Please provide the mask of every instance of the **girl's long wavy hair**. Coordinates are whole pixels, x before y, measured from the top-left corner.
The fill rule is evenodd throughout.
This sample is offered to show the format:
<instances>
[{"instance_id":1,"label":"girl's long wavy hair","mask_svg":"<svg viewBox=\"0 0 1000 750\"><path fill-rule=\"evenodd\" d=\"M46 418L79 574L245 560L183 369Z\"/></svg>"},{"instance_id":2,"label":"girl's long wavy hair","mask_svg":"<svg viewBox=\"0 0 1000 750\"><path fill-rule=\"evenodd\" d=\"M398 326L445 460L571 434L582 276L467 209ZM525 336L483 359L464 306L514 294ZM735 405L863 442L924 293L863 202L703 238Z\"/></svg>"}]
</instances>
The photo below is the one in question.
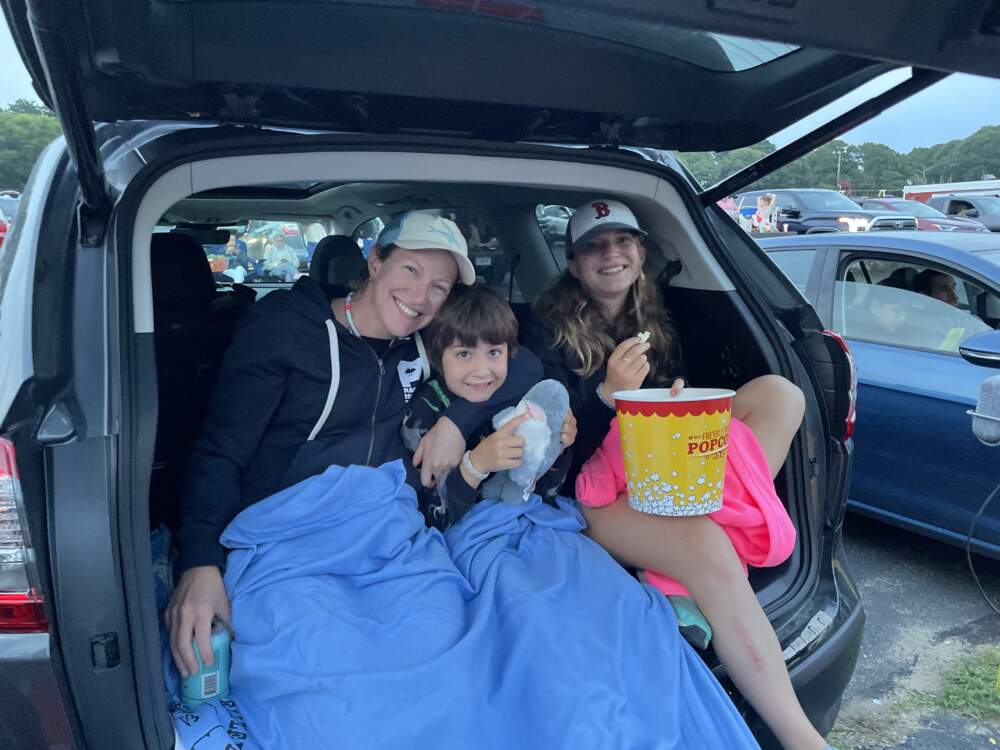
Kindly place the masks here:
<instances>
[{"instance_id":1,"label":"girl's long wavy hair","mask_svg":"<svg viewBox=\"0 0 1000 750\"><path fill-rule=\"evenodd\" d=\"M600 369L620 342L642 331L650 331L650 380L657 385L665 384L679 362L677 337L671 316L655 283L642 272L632 286L622 312L614 321L607 321L602 313L599 305L583 287L576 277L566 270L557 280L535 303L534 312L551 327L555 336L554 347L566 346L579 357L580 367L574 371L585 378Z\"/></svg>"}]
</instances>

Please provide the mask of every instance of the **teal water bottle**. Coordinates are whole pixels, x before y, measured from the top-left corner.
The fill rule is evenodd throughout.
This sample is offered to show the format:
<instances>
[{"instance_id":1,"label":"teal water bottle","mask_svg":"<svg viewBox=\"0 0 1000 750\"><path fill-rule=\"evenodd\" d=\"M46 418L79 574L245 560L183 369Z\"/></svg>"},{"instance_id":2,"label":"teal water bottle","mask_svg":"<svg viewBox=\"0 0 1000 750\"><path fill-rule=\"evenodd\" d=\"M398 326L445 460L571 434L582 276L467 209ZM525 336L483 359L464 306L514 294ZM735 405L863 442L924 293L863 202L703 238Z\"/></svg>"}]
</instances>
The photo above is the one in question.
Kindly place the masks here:
<instances>
[{"instance_id":1,"label":"teal water bottle","mask_svg":"<svg viewBox=\"0 0 1000 750\"><path fill-rule=\"evenodd\" d=\"M210 642L214 660L212 666L208 667L203 663L197 643L193 642L194 652L199 665L199 672L182 679L182 692L184 703L191 707L216 699L227 699L229 694L230 648L231 638L229 630L219 620L213 620Z\"/></svg>"}]
</instances>

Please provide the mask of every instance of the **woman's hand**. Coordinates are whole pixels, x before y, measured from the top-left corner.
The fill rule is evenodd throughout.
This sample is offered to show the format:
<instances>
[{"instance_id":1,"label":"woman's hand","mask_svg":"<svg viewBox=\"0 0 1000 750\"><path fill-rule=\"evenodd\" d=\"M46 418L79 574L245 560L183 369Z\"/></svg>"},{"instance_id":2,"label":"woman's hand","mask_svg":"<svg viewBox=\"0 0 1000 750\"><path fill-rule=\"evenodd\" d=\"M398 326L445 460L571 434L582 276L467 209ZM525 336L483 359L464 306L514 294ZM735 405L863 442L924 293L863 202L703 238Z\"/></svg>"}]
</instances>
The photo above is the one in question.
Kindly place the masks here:
<instances>
[{"instance_id":1,"label":"woman's hand","mask_svg":"<svg viewBox=\"0 0 1000 750\"><path fill-rule=\"evenodd\" d=\"M631 390L640 388L650 370L650 364L646 354L652 346L647 342L643 342L637 337L632 337L620 343L608 359L606 376L602 388L606 399L612 400L614 392L622 390Z\"/></svg>"},{"instance_id":2,"label":"woman's hand","mask_svg":"<svg viewBox=\"0 0 1000 750\"><path fill-rule=\"evenodd\" d=\"M483 473L492 473L497 471L516 468L520 466L523 460L523 454L524 438L513 433L519 425L531 418L531 414L525 413L511 420L495 432L481 441L477 447L470 452L470 459L477 470Z\"/></svg>"},{"instance_id":3,"label":"woman's hand","mask_svg":"<svg viewBox=\"0 0 1000 750\"><path fill-rule=\"evenodd\" d=\"M577 421L571 409L569 409L561 427L560 436L560 443L563 448L571 446L575 441L577 433Z\"/></svg>"},{"instance_id":4,"label":"woman's hand","mask_svg":"<svg viewBox=\"0 0 1000 750\"><path fill-rule=\"evenodd\" d=\"M164 613L165 622L170 632L170 646L175 664L183 677L197 673L199 666L192 647L192 640L196 641L204 664L210 667L214 661L210 642L212 619L216 616L229 628L231 609L219 568L213 565L191 567L183 573Z\"/></svg>"},{"instance_id":5,"label":"woman's hand","mask_svg":"<svg viewBox=\"0 0 1000 750\"><path fill-rule=\"evenodd\" d=\"M442 416L420 441L413 455L413 465L420 468L422 484L426 487L435 487L438 480L446 472L459 465L466 448L465 438L453 421L446 416Z\"/></svg>"}]
</instances>

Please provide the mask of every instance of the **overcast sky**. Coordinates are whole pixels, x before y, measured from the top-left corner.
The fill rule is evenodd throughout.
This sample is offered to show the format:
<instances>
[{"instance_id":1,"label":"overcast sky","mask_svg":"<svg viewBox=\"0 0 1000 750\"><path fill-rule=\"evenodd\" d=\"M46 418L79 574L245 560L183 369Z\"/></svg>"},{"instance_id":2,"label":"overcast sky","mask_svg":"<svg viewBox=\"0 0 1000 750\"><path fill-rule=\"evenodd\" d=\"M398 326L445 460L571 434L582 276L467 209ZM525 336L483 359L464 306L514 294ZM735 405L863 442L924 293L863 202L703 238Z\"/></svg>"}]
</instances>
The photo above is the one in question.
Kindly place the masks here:
<instances>
[{"instance_id":1,"label":"overcast sky","mask_svg":"<svg viewBox=\"0 0 1000 750\"><path fill-rule=\"evenodd\" d=\"M966 137L984 125L1000 125L1000 80L961 75L954 75L878 116L868 123L847 134L844 139L851 143L871 141L884 143L903 153L917 147ZM0 19L0 107L20 98L37 100L28 76L15 49L6 24ZM780 146L806 132L830 116L822 111L770 139ZM870 97L872 91L880 88L877 81L857 89L851 100L856 103Z\"/></svg>"}]
</instances>

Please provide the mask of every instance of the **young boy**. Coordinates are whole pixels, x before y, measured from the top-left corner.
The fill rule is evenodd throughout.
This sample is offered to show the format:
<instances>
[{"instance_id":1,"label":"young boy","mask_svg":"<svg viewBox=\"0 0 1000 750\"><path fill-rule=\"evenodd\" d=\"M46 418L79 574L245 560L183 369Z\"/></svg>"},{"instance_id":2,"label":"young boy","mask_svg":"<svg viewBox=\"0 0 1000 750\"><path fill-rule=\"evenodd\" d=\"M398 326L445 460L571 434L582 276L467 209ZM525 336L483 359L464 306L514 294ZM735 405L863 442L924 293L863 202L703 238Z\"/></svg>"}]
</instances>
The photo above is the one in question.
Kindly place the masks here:
<instances>
[{"instance_id":1,"label":"young boy","mask_svg":"<svg viewBox=\"0 0 1000 750\"><path fill-rule=\"evenodd\" d=\"M443 530L460 520L480 497L480 486L491 473L521 466L524 440L513 432L530 414L516 417L495 432L488 421L470 438L461 464L441 480L435 488L423 488L410 460L421 438L433 425L455 396L476 403L487 401L506 380L508 361L516 353L518 324L512 310L501 298L486 289L473 286L456 286L424 333L427 355L434 371L432 378L421 385L412 398L402 423L401 434L410 474L409 483L417 490L420 509L429 525ZM549 471L539 479L534 491L551 503L569 468L569 451L564 450ZM561 442L564 448L572 444L576 431L575 420L570 412L561 428Z\"/></svg>"}]
</instances>

